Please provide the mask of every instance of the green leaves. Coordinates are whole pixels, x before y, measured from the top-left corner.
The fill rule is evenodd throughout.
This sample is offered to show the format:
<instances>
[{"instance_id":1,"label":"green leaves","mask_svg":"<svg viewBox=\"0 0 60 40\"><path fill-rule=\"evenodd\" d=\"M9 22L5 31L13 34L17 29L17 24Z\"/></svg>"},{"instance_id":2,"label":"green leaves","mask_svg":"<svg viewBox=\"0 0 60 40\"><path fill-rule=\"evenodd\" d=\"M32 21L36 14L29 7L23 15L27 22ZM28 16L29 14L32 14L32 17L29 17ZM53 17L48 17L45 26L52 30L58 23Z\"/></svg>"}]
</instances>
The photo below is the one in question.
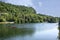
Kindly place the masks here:
<instances>
[{"instance_id":1,"label":"green leaves","mask_svg":"<svg viewBox=\"0 0 60 40\"><path fill-rule=\"evenodd\" d=\"M7 21L12 22L12 21L16 23L35 23L42 22L40 23L45 22L50 22L48 23L54 22L58 22L59 18L46 15L41 14L37 14L34 8L31 7L21 6L14 5L2 2L0 2L0 15L1 13L0 18L0 22L4 22ZM4 14L1 14L2 13Z\"/></svg>"}]
</instances>

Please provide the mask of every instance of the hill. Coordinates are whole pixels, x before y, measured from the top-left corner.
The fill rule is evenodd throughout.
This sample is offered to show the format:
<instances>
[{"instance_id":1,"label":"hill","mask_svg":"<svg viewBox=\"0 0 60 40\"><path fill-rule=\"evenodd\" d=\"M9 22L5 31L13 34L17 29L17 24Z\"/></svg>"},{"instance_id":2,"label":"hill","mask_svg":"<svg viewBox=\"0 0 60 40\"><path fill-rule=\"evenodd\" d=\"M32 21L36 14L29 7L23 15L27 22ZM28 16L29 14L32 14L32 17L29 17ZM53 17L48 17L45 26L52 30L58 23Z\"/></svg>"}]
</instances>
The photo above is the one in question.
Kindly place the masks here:
<instances>
[{"instance_id":1,"label":"hill","mask_svg":"<svg viewBox=\"0 0 60 40\"><path fill-rule=\"evenodd\" d=\"M41 14L37 14L34 8L30 7L22 6L15 5L3 2L0 1L0 22L9 22L22 23L37 23L41 22L39 23L45 22L54 23L58 22L59 18L58 17L54 17L46 15Z\"/></svg>"}]
</instances>

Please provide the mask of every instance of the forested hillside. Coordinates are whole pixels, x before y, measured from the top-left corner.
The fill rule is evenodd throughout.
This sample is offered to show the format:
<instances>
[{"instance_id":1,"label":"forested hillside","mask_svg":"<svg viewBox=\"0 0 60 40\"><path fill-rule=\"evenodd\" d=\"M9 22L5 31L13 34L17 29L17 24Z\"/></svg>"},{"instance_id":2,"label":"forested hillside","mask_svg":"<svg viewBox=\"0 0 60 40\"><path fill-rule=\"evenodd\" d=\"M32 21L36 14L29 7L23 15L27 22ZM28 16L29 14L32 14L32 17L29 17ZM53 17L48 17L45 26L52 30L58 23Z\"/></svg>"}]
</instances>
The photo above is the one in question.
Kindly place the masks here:
<instances>
[{"instance_id":1,"label":"forested hillside","mask_svg":"<svg viewBox=\"0 0 60 40\"><path fill-rule=\"evenodd\" d=\"M58 22L59 18L58 17L54 17L46 15L41 14L37 14L34 8L31 7L21 6L11 4L2 2L0 0L0 22L9 22L22 23L37 23L41 22L39 23L46 22L53 23Z\"/></svg>"}]
</instances>

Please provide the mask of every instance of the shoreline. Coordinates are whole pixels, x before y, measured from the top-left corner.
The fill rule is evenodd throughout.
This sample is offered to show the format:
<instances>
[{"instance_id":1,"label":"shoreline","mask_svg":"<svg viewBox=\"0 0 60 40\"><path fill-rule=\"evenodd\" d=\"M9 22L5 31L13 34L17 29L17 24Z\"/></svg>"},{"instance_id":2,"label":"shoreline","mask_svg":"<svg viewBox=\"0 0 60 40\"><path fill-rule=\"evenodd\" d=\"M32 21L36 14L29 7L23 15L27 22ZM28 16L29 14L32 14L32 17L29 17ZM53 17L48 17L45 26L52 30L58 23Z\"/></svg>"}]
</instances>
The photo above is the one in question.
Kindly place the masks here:
<instances>
[{"instance_id":1,"label":"shoreline","mask_svg":"<svg viewBox=\"0 0 60 40\"><path fill-rule=\"evenodd\" d=\"M13 24L15 22L0 22L0 24Z\"/></svg>"}]
</instances>

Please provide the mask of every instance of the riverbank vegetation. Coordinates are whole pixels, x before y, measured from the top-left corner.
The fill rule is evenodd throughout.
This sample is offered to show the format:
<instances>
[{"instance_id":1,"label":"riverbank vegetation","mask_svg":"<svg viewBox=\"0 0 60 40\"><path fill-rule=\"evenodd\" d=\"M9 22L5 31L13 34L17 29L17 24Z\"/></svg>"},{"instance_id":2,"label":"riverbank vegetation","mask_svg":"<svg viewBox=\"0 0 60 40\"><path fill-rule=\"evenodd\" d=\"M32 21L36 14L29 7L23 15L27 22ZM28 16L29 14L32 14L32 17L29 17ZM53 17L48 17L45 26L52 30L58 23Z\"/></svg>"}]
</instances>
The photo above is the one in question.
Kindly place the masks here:
<instances>
[{"instance_id":1,"label":"riverbank vegetation","mask_svg":"<svg viewBox=\"0 0 60 40\"><path fill-rule=\"evenodd\" d=\"M21 23L40 23L45 22L54 23L58 22L59 18L58 17L54 17L46 15L41 14L39 13L40 14L36 13L35 9L31 7L21 6L11 4L3 2L0 2L0 22L8 22Z\"/></svg>"},{"instance_id":2,"label":"riverbank vegetation","mask_svg":"<svg viewBox=\"0 0 60 40\"><path fill-rule=\"evenodd\" d=\"M34 31L34 29L29 29L23 28L19 28L8 26L3 25L4 23L10 23L8 22L15 23L42 23L43 22L54 23L58 22L59 18L58 17L54 17L42 14L39 13L39 15L35 10L35 9L31 7L21 6L11 4L3 2L0 1L0 22L2 25L0 25L0 38L3 37L1 38L5 37L4 38L12 36L16 36L16 34L19 35L23 35L23 36L27 34L32 34ZM2 23L3 23L3 24L2 24Z\"/></svg>"}]
</instances>

